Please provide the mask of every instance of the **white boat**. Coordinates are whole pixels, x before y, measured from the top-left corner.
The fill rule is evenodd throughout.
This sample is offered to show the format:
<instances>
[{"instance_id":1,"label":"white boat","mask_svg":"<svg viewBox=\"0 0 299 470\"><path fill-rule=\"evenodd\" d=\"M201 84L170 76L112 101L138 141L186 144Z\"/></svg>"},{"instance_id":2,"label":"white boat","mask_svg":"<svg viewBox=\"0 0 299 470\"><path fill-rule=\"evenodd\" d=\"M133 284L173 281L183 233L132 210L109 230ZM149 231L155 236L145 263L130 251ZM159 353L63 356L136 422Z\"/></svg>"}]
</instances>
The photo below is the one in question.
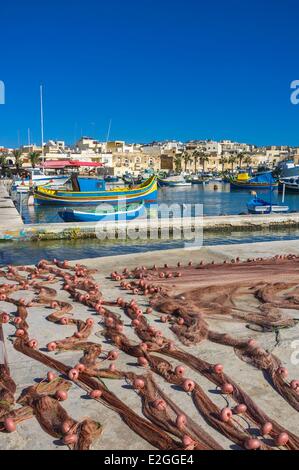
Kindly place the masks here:
<instances>
[{"instance_id":1,"label":"white boat","mask_svg":"<svg viewBox=\"0 0 299 470\"><path fill-rule=\"evenodd\" d=\"M20 179L22 178L14 179L11 190L24 193L29 191L31 187L44 186L49 184L53 187L59 187L65 184L69 180L70 176L68 175L47 175L43 173L40 169L33 169L27 170L30 175L26 178Z\"/></svg>"}]
</instances>

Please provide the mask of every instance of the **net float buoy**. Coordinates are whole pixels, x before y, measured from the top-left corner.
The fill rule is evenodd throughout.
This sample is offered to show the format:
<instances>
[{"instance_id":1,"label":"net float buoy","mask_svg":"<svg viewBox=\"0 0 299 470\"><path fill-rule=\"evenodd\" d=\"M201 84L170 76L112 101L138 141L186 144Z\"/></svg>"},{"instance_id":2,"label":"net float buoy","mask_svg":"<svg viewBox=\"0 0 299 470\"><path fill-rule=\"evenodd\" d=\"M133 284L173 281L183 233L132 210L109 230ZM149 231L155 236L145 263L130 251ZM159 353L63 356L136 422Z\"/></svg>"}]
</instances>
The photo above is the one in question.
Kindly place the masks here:
<instances>
[{"instance_id":1,"label":"net float buoy","mask_svg":"<svg viewBox=\"0 0 299 470\"><path fill-rule=\"evenodd\" d=\"M176 421L176 425L179 430L183 430L186 425L187 419L186 421L186 416L182 414L181 414L177 416Z\"/></svg>"},{"instance_id":2,"label":"net float buoy","mask_svg":"<svg viewBox=\"0 0 299 470\"><path fill-rule=\"evenodd\" d=\"M282 432L276 437L275 442L277 446L282 446L286 445L289 440L289 436L286 432Z\"/></svg>"},{"instance_id":3,"label":"net float buoy","mask_svg":"<svg viewBox=\"0 0 299 470\"><path fill-rule=\"evenodd\" d=\"M134 389L143 389L145 385L145 384L143 379L136 378L138 379L134 379L133 384Z\"/></svg>"},{"instance_id":4,"label":"net float buoy","mask_svg":"<svg viewBox=\"0 0 299 470\"><path fill-rule=\"evenodd\" d=\"M247 438L245 442L245 448L248 450L256 450L260 448L261 444L261 443L258 439L254 438Z\"/></svg>"},{"instance_id":5,"label":"net float buoy","mask_svg":"<svg viewBox=\"0 0 299 470\"><path fill-rule=\"evenodd\" d=\"M47 374L47 378L48 382L50 382L57 378L57 376L54 372L50 371L48 371Z\"/></svg>"},{"instance_id":6,"label":"net float buoy","mask_svg":"<svg viewBox=\"0 0 299 470\"><path fill-rule=\"evenodd\" d=\"M116 368L115 364L113 363L109 365L109 369L111 372L115 372Z\"/></svg>"},{"instance_id":7,"label":"net float buoy","mask_svg":"<svg viewBox=\"0 0 299 470\"><path fill-rule=\"evenodd\" d=\"M213 367L214 372L218 374L221 374L223 372L224 368L222 364L215 364Z\"/></svg>"},{"instance_id":8,"label":"net float buoy","mask_svg":"<svg viewBox=\"0 0 299 470\"><path fill-rule=\"evenodd\" d=\"M79 371L80 372L84 372L86 368L84 364L79 363L75 365L75 369Z\"/></svg>"},{"instance_id":9,"label":"net float buoy","mask_svg":"<svg viewBox=\"0 0 299 470\"><path fill-rule=\"evenodd\" d=\"M75 368L71 369L68 373L68 376L70 380L77 380L79 376L79 371L76 369Z\"/></svg>"},{"instance_id":10,"label":"net float buoy","mask_svg":"<svg viewBox=\"0 0 299 470\"><path fill-rule=\"evenodd\" d=\"M16 317L13 319L13 323L16 323L14 324L19 325L21 322L22 324L22 318L20 317Z\"/></svg>"},{"instance_id":11,"label":"net float buoy","mask_svg":"<svg viewBox=\"0 0 299 470\"><path fill-rule=\"evenodd\" d=\"M33 339L32 339L28 342L28 346L33 349L36 349L38 347L38 343L37 340Z\"/></svg>"},{"instance_id":12,"label":"net float buoy","mask_svg":"<svg viewBox=\"0 0 299 470\"><path fill-rule=\"evenodd\" d=\"M151 314L153 310L151 307L147 307L146 309L146 313L149 314Z\"/></svg>"},{"instance_id":13,"label":"net float buoy","mask_svg":"<svg viewBox=\"0 0 299 470\"><path fill-rule=\"evenodd\" d=\"M138 364L143 367L146 367L148 365L148 361L145 357L141 356L139 357L138 358Z\"/></svg>"},{"instance_id":14,"label":"net float buoy","mask_svg":"<svg viewBox=\"0 0 299 470\"><path fill-rule=\"evenodd\" d=\"M233 414L231 409L227 407L226 407L221 410L220 417L223 422L227 422L232 418Z\"/></svg>"},{"instance_id":15,"label":"net float buoy","mask_svg":"<svg viewBox=\"0 0 299 470\"><path fill-rule=\"evenodd\" d=\"M65 325L67 325L69 321L68 318L64 317L63 316L60 320L60 324Z\"/></svg>"},{"instance_id":16,"label":"net float buoy","mask_svg":"<svg viewBox=\"0 0 299 470\"><path fill-rule=\"evenodd\" d=\"M195 383L191 380L189 379L185 379L182 385L183 388L185 392L191 392L193 391L195 387Z\"/></svg>"},{"instance_id":17,"label":"net float buoy","mask_svg":"<svg viewBox=\"0 0 299 470\"><path fill-rule=\"evenodd\" d=\"M73 427L73 423L69 420L65 420L62 424L61 429L62 429L62 433L64 434L68 434L70 432L72 427Z\"/></svg>"},{"instance_id":18,"label":"net float buoy","mask_svg":"<svg viewBox=\"0 0 299 470\"><path fill-rule=\"evenodd\" d=\"M78 439L77 435L75 434L68 434L63 437L63 443L66 445L71 445L76 444L76 443Z\"/></svg>"},{"instance_id":19,"label":"net float buoy","mask_svg":"<svg viewBox=\"0 0 299 470\"><path fill-rule=\"evenodd\" d=\"M161 399L158 399L153 402L153 404L154 408L158 410L159 411L164 411L166 408L166 403L165 401Z\"/></svg>"},{"instance_id":20,"label":"net float buoy","mask_svg":"<svg viewBox=\"0 0 299 470\"><path fill-rule=\"evenodd\" d=\"M52 351L56 350L57 346L58 345L54 342L51 342L47 344L47 347L48 351Z\"/></svg>"},{"instance_id":21,"label":"net float buoy","mask_svg":"<svg viewBox=\"0 0 299 470\"><path fill-rule=\"evenodd\" d=\"M115 350L114 351L110 351L108 355L107 359L112 361L117 360L119 356L119 352Z\"/></svg>"},{"instance_id":22,"label":"net float buoy","mask_svg":"<svg viewBox=\"0 0 299 470\"><path fill-rule=\"evenodd\" d=\"M178 318L177 323L179 325L184 325L184 323L185 323L183 318Z\"/></svg>"},{"instance_id":23,"label":"net float buoy","mask_svg":"<svg viewBox=\"0 0 299 470\"><path fill-rule=\"evenodd\" d=\"M181 365L177 365L179 366L176 366L175 370L175 374L182 377L183 376L185 372L185 368Z\"/></svg>"},{"instance_id":24,"label":"net float buoy","mask_svg":"<svg viewBox=\"0 0 299 470\"><path fill-rule=\"evenodd\" d=\"M86 324L89 326L93 326L94 322L95 321L91 318L89 318L86 320Z\"/></svg>"},{"instance_id":25,"label":"net float buoy","mask_svg":"<svg viewBox=\"0 0 299 470\"><path fill-rule=\"evenodd\" d=\"M15 422L13 418L6 418L4 421L4 425L7 432L12 432L16 431L16 426Z\"/></svg>"},{"instance_id":26,"label":"net float buoy","mask_svg":"<svg viewBox=\"0 0 299 470\"><path fill-rule=\"evenodd\" d=\"M112 326L114 323L114 321L112 317L108 317L107 319L106 317L105 324L108 326Z\"/></svg>"},{"instance_id":27,"label":"net float buoy","mask_svg":"<svg viewBox=\"0 0 299 470\"><path fill-rule=\"evenodd\" d=\"M232 394L234 390L233 386L231 385L233 384L228 383L224 383L221 388L222 393L225 394Z\"/></svg>"},{"instance_id":28,"label":"net float buoy","mask_svg":"<svg viewBox=\"0 0 299 470\"><path fill-rule=\"evenodd\" d=\"M273 426L271 422L268 422L264 423L261 429L261 432L262 436L265 436L270 434L273 429Z\"/></svg>"},{"instance_id":29,"label":"net float buoy","mask_svg":"<svg viewBox=\"0 0 299 470\"><path fill-rule=\"evenodd\" d=\"M288 372L287 368L283 367L279 367L277 371L279 375L280 375L284 378L286 378L288 376Z\"/></svg>"},{"instance_id":30,"label":"net float buoy","mask_svg":"<svg viewBox=\"0 0 299 470\"><path fill-rule=\"evenodd\" d=\"M89 394L90 398L95 399L97 399L101 397L102 395L102 391L98 389L94 389L96 390L92 390Z\"/></svg>"},{"instance_id":31,"label":"net float buoy","mask_svg":"<svg viewBox=\"0 0 299 470\"><path fill-rule=\"evenodd\" d=\"M299 387L299 380L292 380L290 384L290 385L293 390L297 390Z\"/></svg>"},{"instance_id":32,"label":"net float buoy","mask_svg":"<svg viewBox=\"0 0 299 470\"><path fill-rule=\"evenodd\" d=\"M55 394L55 395L57 399L57 400L61 401L65 401L68 397L68 395L66 391L62 390L58 390Z\"/></svg>"},{"instance_id":33,"label":"net float buoy","mask_svg":"<svg viewBox=\"0 0 299 470\"><path fill-rule=\"evenodd\" d=\"M2 313L1 318L1 322L4 323L8 323L10 318L8 314L4 313Z\"/></svg>"},{"instance_id":34,"label":"net float buoy","mask_svg":"<svg viewBox=\"0 0 299 470\"><path fill-rule=\"evenodd\" d=\"M194 443L194 441L189 437L191 436L185 435L184 435L182 439L183 444L186 448L187 447Z\"/></svg>"},{"instance_id":35,"label":"net float buoy","mask_svg":"<svg viewBox=\"0 0 299 470\"><path fill-rule=\"evenodd\" d=\"M234 412L239 415L246 413L247 409L247 406L244 404L239 404L234 408Z\"/></svg>"},{"instance_id":36,"label":"net float buoy","mask_svg":"<svg viewBox=\"0 0 299 470\"><path fill-rule=\"evenodd\" d=\"M121 324L117 324L116 327L116 331L121 333L122 331L123 333L123 325Z\"/></svg>"},{"instance_id":37,"label":"net float buoy","mask_svg":"<svg viewBox=\"0 0 299 470\"><path fill-rule=\"evenodd\" d=\"M165 276L164 272L160 272L162 273L159 273L159 276L161 279L165 277Z\"/></svg>"},{"instance_id":38,"label":"net float buoy","mask_svg":"<svg viewBox=\"0 0 299 470\"><path fill-rule=\"evenodd\" d=\"M131 323L132 326L135 327L139 327L140 325L140 321L138 319L134 319Z\"/></svg>"},{"instance_id":39,"label":"net float buoy","mask_svg":"<svg viewBox=\"0 0 299 470\"><path fill-rule=\"evenodd\" d=\"M148 345L146 343L142 343L141 342L140 347L142 351L147 351L148 349Z\"/></svg>"},{"instance_id":40,"label":"net float buoy","mask_svg":"<svg viewBox=\"0 0 299 470\"><path fill-rule=\"evenodd\" d=\"M22 338L20 337L24 336L25 332L26 331L21 328L18 328L16 332L16 336L19 338Z\"/></svg>"}]
</instances>

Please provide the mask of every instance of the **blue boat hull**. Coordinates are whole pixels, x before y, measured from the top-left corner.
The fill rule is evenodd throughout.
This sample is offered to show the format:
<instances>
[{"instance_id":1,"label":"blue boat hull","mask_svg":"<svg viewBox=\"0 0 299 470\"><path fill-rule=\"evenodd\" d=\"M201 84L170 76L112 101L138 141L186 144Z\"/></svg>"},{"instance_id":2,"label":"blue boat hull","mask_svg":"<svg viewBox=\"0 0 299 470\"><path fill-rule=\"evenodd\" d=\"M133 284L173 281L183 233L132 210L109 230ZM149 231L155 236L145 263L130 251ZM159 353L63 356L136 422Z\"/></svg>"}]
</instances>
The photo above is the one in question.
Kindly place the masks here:
<instances>
[{"instance_id":1,"label":"blue boat hull","mask_svg":"<svg viewBox=\"0 0 299 470\"><path fill-rule=\"evenodd\" d=\"M58 214L65 222L97 222L101 221L105 222L110 221L128 221L133 220L141 216L145 213L145 208L143 204L134 210L124 211L120 212L103 214L104 213L90 213L81 211L77 211L72 209L66 209L63 211L59 211Z\"/></svg>"}]
</instances>

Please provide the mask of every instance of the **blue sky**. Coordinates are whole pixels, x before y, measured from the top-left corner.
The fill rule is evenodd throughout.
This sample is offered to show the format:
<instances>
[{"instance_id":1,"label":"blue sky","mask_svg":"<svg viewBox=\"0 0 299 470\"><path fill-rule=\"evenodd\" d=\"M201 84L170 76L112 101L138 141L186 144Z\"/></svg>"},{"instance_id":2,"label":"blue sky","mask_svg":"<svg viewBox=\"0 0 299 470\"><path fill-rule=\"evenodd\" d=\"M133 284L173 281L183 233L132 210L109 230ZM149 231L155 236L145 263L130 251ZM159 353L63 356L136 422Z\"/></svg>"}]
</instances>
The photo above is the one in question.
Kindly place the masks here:
<instances>
[{"instance_id":1,"label":"blue sky","mask_svg":"<svg viewBox=\"0 0 299 470\"><path fill-rule=\"evenodd\" d=\"M227 138L259 144L282 144L299 145L299 107L290 103L290 82L299 78L298 16L299 6L295 0L217 0L208 2L201 0L44 0L10 1L2 0L0 10L0 78L6 85L6 105L0 105L0 145L13 146L27 142L27 129L30 128L33 142L40 143L39 106L39 84L44 84L45 138L63 139L71 143L82 134L105 140L110 117L112 119L111 138L145 142L150 140L203 138L220 139Z\"/></svg>"}]
</instances>

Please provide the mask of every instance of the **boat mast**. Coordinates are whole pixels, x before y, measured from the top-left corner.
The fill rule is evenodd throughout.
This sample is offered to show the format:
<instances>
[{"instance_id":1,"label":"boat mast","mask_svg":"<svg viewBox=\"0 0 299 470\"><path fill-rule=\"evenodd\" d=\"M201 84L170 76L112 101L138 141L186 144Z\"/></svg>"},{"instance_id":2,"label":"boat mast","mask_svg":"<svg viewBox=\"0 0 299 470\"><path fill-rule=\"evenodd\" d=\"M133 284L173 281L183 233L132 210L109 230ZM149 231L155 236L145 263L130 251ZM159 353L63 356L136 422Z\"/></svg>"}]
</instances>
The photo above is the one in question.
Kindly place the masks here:
<instances>
[{"instance_id":1,"label":"boat mast","mask_svg":"<svg viewBox=\"0 0 299 470\"><path fill-rule=\"evenodd\" d=\"M40 85L40 109L41 127L41 136L42 154L42 163L44 167L44 125L43 106L43 87L44 86Z\"/></svg>"}]
</instances>

